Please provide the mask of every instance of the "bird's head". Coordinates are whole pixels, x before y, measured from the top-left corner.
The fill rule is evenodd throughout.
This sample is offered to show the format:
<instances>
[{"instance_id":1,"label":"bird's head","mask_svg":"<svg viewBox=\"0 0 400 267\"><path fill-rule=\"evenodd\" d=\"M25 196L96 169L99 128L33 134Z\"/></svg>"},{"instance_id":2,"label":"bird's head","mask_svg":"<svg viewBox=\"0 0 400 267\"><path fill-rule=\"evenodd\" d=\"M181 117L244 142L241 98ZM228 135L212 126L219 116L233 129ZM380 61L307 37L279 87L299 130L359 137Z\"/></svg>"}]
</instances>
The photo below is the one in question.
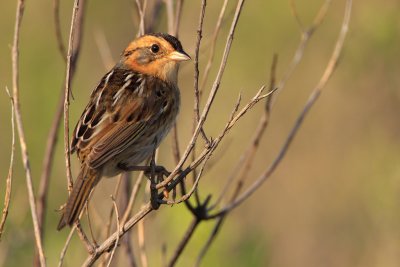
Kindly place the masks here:
<instances>
[{"instance_id":1,"label":"bird's head","mask_svg":"<svg viewBox=\"0 0 400 267\"><path fill-rule=\"evenodd\" d=\"M153 34L147 34L140 37L131 42L122 54L121 62L125 67L144 74L157 77L169 83L177 83L177 74L180 62L183 61L190 60L190 56L184 51L180 42L178 39L170 35L162 33L157 33Z\"/></svg>"}]
</instances>

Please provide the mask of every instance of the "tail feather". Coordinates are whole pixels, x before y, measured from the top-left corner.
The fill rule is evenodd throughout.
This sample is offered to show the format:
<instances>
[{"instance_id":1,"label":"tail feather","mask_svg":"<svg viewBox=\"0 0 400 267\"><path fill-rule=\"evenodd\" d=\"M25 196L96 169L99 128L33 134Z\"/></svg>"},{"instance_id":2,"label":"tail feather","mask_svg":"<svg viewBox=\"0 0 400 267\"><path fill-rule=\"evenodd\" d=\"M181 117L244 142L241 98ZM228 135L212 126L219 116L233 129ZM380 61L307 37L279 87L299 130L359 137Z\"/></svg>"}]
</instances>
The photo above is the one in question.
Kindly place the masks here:
<instances>
[{"instance_id":1,"label":"tail feather","mask_svg":"<svg viewBox=\"0 0 400 267\"><path fill-rule=\"evenodd\" d=\"M79 174L73 186L72 192L69 197L62 216L60 220L58 225L57 230L60 230L67 225L72 226L75 221L77 220L89 197L90 193L101 177L99 172L91 168L86 165L83 165Z\"/></svg>"}]
</instances>

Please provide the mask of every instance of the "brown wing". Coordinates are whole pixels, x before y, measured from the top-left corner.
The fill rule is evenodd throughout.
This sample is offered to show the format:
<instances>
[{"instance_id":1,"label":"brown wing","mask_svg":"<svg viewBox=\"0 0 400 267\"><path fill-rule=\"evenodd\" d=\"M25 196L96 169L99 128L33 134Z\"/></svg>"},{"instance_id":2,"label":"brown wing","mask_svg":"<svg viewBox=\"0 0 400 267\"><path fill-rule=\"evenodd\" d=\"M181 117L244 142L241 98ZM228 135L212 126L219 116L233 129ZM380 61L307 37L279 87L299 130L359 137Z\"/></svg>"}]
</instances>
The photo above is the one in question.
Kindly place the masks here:
<instances>
[{"instance_id":1,"label":"brown wing","mask_svg":"<svg viewBox=\"0 0 400 267\"><path fill-rule=\"evenodd\" d=\"M119 69L115 69L106 75L92 94L91 101L86 108L81 117L74 132L74 138L71 144L73 151L78 151L79 156L82 161L87 160L87 163L93 168L99 167L113 157L121 152L143 135L145 127L149 127L159 117L163 103L162 99L155 97L151 97L154 91L145 84L145 79L138 74Z\"/></svg>"}]
</instances>

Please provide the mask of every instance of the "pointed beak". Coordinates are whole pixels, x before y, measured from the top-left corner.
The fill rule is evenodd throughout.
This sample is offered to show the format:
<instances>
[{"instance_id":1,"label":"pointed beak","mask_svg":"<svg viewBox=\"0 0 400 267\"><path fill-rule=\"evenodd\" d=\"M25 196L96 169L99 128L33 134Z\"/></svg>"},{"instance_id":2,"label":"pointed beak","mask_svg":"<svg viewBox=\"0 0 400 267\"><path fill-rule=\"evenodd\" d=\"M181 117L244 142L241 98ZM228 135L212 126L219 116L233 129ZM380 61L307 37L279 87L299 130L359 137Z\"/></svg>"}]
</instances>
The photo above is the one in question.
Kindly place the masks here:
<instances>
[{"instance_id":1,"label":"pointed beak","mask_svg":"<svg viewBox=\"0 0 400 267\"><path fill-rule=\"evenodd\" d=\"M182 51L178 52L180 51L175 51L169 54L168 58L172 60L179 61L186 61L191 59L191 58L187 53L182 50Z\"/></svg>"}]
</instances>

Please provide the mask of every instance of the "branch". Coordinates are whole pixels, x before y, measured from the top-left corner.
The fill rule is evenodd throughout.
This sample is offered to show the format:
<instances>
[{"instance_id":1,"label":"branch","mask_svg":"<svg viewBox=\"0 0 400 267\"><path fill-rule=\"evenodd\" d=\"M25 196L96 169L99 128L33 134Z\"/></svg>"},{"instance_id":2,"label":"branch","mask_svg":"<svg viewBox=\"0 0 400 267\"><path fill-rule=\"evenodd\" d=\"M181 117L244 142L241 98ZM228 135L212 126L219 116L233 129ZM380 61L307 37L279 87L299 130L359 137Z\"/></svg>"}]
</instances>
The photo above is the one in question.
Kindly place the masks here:
<instances>
[{"instance_id":1,"label":"branch","mask_svg":"<svg viewBox=\"0 0 400 267\"><path fill-rule=\"evenodd\" d=\"M70 167L70 162L69 129L69 109L70 99L69 99L71 92L70 85L71 87L72 69L72 52L74 48L75 29L77 28L77 15L79 7L79 0L75 0L74 2L71 21L70 32L69 37L67 57L66 72L65 84L64 93L64 143L65 159L66 171L68 186L68 191L71 192L72 188L72 177Z\"/></svg>"},{"instance_id":2,"label":"branch","mask_svg":"<svg viewBox=\"0 0 400 267\"><path fill-rule=\"evenodd\" d=\"M326 84L336 68L343 46L345 38L347 34L350 20L352 4L352 0L346 0L346 8L340 33L333 52L326 68L321 78L311 94L303 109L297 118L293 127L286 139L279 153L273 162L253 184L233 202L227 205L219 212L209 217L211 219L227 213L239 205L249 197L270 177L286 154L304 119L313 105L314 105Z\"/></svg>"},{"instance_id":3,"label":"branch","mask_svg":"<svg viewBox=\"0 0 400 267\"><path fill-rule=\"evenodd\" d=\"M175 14L174 24L174 28L172 32L172 36L173 35L176 37L178 37L179 30L181 17L183 4L183 0L177 0L177 4Z\"/></svg>"},{"instance_id":4,"label":"branch","mask_svg":"<svg viewBox=\"0 0 400 267\"><path fill-rule=\"evenodd\" d=\"M196 218L194 218L189 226L189 227L184 235L183 239L182 239L173 255L171 259L167 265L169 267L173 267L176 263L179 257L182 253L188 242L192 236L200 221Z\"/></svg>"},{"instance_id":5,"label":"branch","mask_svg":"<svg viewBox=\"0 0 400 267\"><path fill-rule=\"evenodd\" d=\"M218 198L213 205L209 207L209 211L213 209L221 202L229 187L237 176L238 182L237 187L241 186L246 178L248 174L254 159L256 152L259 147L260 142L263 135L269 123L271 104L272 94L267 98L264 113L260 119L259 123L252 140L247 148L240 158L234 169L231 174L228 178ZM275 90L277 90L275 86L276 74L277 60L277 55L274 55L271 67L270 82L270 93Z\"/></svg>"},{"instance_id":6,"label":"branch","mask_svg":"<svg viewBox=\"0 0 400 267\"><path fill-rule=\"evenodd\" d=\"M235 31L243 6L245 0L239 0L237 5L235 14L232 22L231 27L229 34L227 38L226 45L224 51L223 56L218 73L210 93L206 104L196 128L196 129L183 155L173 171L164 181L157 186L159 188L164 187L171 182L174 176L181 170L183 165L187 159L194 146L201 129L207 117L212 104L218 91L220 84L227 62Z\"/></svg>"},{"instance_id":7,"label":"branch","mask_svg":"<svg viewBox=\"0 0 400 267\"><path fill-rule=\"evenodd\" d=\"M23 127L21 111L20 112L19 91L19 32L24 10L24 0L19 0L17 3L16 18L15 22L14 35L12 49L12 74L13 94L15 117L19 138L21 150L21 154L26 176L26 180L29 199L30 208L32 217L34 232L35 239L40 258L40 262L41 266L46 266L45 258L43 250L39 227L35 200L32 182L32 179L27 147L25 139L25 135Z\"/></svg>"},{"instance_id":8,"label":"branch","mask_svg":"<svg viewBox=\"0 0 400 267\"><path fill-rule=\"evenodd\" d=\"M150 202L149 202L141 208L139 212L125 223L124 223L122 227L115 232L108 238L98 247L95 249L93 253L89 255L85 261L82 266L92 266L99 257L104 253L108 251L112 248L116 241L118 239L133 227L139 221L143 219L146 215L150 213L153 209Z\"/></svg>"},{"instance_id":9,"label":"branch","mask_svg":"<svg viewBox=\"0 0 400 267\"><path fill-rule=\"evenodd\" d=\"M201 83L199 91L200 91L200 96L203 91L206 83L208 79L210 70L214 60L215 53L215 49L217 41L219 34L226 9L229 0L224 0L224 2L221 8L219 16L213 33L211 44L209 57L206 65Z\"/></svg>"},{"instance_id":10,"label":"branch","mask_svg":"<svg viewBox=\"0 0 400 267\"><path fill-rule=\"evenodd\" d=\"M113 205L115 210L117 225L117 229L119 232L120 226L120 219L117 205L116 204L115 200L113 196L111 196L111 197L113 201ZM119 240L119 236L117 236L117 238L115 242L115 244L111 252L111 253L109 261L107 265L107 267L110 267L111 263L117 247L118 245Z\"/></svg>"},{"instance_id":11,"label":"branch","mask_svg":"<svg viewBox=\"0 0 400 267\"><path fill-rule=\"evenodd\" d=\"M4 206L2 214L2 218L0 224L0 242L3 231L3 228L5 224L7 217L10 203L12 187L13 168L14 164L15 141L15 133L14 112L14 103L10 93L7 87L6 86L6 91L10 99L11 105L11 120L12 136L12 140L11 151L9 168L8 173L6 180L6 189L4 202Z\"/></svg>"},{"instance_id":12,"label":"branch","mask_svg":"<svg viewBox=\"0 0 400 267\"><path fill-rule=\"evenodd\" d=\"M42 238L44 235L43 225L45 220L45 214L47 203L48 190L49 182L54 160L55 150L58 139L58 134L63 113L64 103L64 86L62 86L59 100L50 130L49 131L43 160L41 177L38 192L37 208L39 220L39 224ZM76 65L79 57L82 38L85 0L81 0L79 4L79 8L77 16L77 27L75 32L74 47L71 57L71 69L70 80L72 80L76 69ZM55 0L53 4L57 6L57 14L55 14L55 21L57 32L60 31L59 27L60 27L58 19L58 0ZM61 36L56 39L62 44ZM66 61L64 53L60 53Z\"/></svg>"},{"instance_id":13,"label":"branch","mask_svg":"<svg viewBox=\"0 0 400 267\"><path fill-rule=\"evenodd\" d=\"M174 21L175 17L174 15L173 0L164 0L166 6L167 20L167 29L168 33L173 34L174 28Z\"/></svg>"},{"instance_id":14,"label":"branch","mask_svg":"<svg viewBox=\"0 0 400 267\"><path fill-rule=\"evenodd\" d=\"M59 6L60 0L54 0L53 3L53 16L55 28L55 32L58 48L58 50L61 56L64 61L66 60L66 57L67 53L64 44L61 31L60 19L59 12Z\"/></svg>"},{"instance_id":15,"label":"branch","mask_svg":"<svg viewBox=\"0 0 400 267\"><path fill-rule=\"evenodd\" d=\"M148 267L148 262L146 253L145 242L144 223L144 219L143 219L138 222L138 240L139 250L141 265L143 267Z\"/></svg>"},{"instance_id":16,"label":"branch","mask_svg":"<svg viewBox=\"0 0 400 267\"><path fill-rule=\"evenodd\" d=\"M59 264L58 262L58 267L62 267L64 258L65 258L66 253L71 240L74 232L76 228L76 225L74 225L71 229L66 241L60 255Z\"/></svg>"},{"instance_id":17,"label":"branch","mask_svg":"<svg viewBox=\"0 0 400 267\"><path fill-rule=\"evenodd\" d=\"M141 36L141 35L145 34L145 20L144 22L145 11L147 4L147 0L145 0L143 6L142 5L140 1L141 0L135 0L136 5L138 13L139 13L139 30L137 34L137 36Z\"/></svg>"},{"instance_id":18,"label":"branch","mask_svg":"<svg viewBox=\"0 0 400 267\"><path fill-rule=\"evenodd\" d=\"M314 20L312 24L308 29L304 29L302 25L301 21L297 14L297 11L294 5L293 0L291 0L291 4L292 12L295 17L301 31L301 40L296 50L292 60L282 78L277 86L278 88L278 93L283 90L287 82L302 59L304 54L305 49L307 46L311 37L312 37L316 30L321 24L326 16L331 0L325 0L324 4L321 7Z\"/></svg>"}]
</instances>

